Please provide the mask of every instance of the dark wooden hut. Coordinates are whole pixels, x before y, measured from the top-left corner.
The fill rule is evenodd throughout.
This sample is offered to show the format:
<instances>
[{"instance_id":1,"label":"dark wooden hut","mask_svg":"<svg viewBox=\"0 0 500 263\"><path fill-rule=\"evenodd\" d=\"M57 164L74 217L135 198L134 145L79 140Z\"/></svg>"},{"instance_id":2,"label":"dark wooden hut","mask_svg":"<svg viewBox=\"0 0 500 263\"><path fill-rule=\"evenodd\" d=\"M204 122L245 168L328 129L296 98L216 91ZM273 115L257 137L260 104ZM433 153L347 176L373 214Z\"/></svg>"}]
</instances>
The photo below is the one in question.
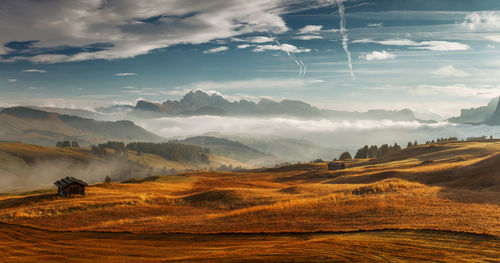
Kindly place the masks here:
<instances>
[{"instance_id":1,"label":"dark wooden hut","mask_svg":"<svg viewBox=\"0 0 500 263\"><path fill-rule=\"evenodd\" d=\"M64 197L75 195L85 195L85 187L88 186L87 183L73 177L66 177L54 183L58 188L58 192L59 196Z\"/></svg>"},{"instance_id":2,"label":"dark wooden hut","mask_svg":"<svg viewBox=\"0 0 500 263\"><path fill-rule=\"evenodd\" d=\"M328 170L341 170L345 169L345 164L340 162L329 162L328 165Z\"/></svg>"}]
</instances>

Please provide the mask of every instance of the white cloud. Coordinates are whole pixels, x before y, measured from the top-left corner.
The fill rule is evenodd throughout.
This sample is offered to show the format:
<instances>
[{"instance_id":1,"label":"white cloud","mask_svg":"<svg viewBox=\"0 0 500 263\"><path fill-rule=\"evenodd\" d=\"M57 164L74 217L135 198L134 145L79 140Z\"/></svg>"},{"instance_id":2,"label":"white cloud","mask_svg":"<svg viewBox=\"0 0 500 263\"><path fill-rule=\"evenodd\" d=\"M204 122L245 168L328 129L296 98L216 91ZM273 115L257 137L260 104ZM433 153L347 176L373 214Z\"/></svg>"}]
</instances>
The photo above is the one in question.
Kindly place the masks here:
<instances>
[{"instance_id":1,"label":"white cloud","mask_svg":"<svg viewBox=\"0 0 500 263\"><path fill-rule=\"evenodd\" d=\"M136 89L136 87L132 86L124 86L123 89L130 89L128 90L132 89Z\"/></svg>"},{"instance_id":2,"label":"white cloud","mask_svg":"<svg viewBox=\"0 0 500 263\"><path fill-rule=\"evenodd\" d=\"M300 29L299 28L299 33L302 34L313 34L320 33L322 30L323 26L321 25L308 25L304 27Z\"/></svg>"},{"instance_id":3,"label":"white cloud","mask_svg":"<svg viewBox=\"0 0 500 263\"><path fill-rule=\"evenodd\" d=\"M9 83L13 83L17 81L17 79L7 79L8 84Z\"/></svg>"},{"instance_id":4,"label":"white cloud","mask_svg":"<svg viewBox=\"0 0 500 263\"><path fill-rule=\"evenodd\" d=\"M33 73L46 73L47 71L39 69L25 69L27 70L23 70L22 72Z\"/></svg>"},{"instance_id":5,"label":"white cloud","mask_svg":"<svg viewBox=\"0 0 500 263\"><path fill-rule=\"evenodd\" d=\"M467 45L462 43L457 42L441 41L424 41L419 43L419 44L424 46L414 47L416 49L425 49L433 51L460 51L469 50L470 46Z\"/></svg>"},{"instance_id":6,"label":"white cloud","mask_svg":"<svg viewBox=\"0 0 500 263\"><path fill-rule=\"evenodd\" d=\"M382 60L393 59L397 56L396 55L391 53L384 50L380 52L378 51L374 51L365 55L360 56L360 59L364 59L368 61L375 60Z\"/></svg>"},{"instance_id":7,"label":"white cloud","mask_svg":"<svg viewBox=\"0 0 500 263\"><path fill-rule=\"evenodd\" d=\"M310 40L319 39L323 39L323 37L318 35L302 35L300 36L293 37L296 39L303 40Z\"/></svg>"},{"instance_id":8,"label":"white cloud","mask_svg":"<svg viewBox=\"0 0 500 263\"><path fill-rule=\"evenodd\" d=\"M118 76L135 76L138 74L134 73L118 73L114 75Z\"/></svg>"},{"instance_id":9,"label":"white cloud","mask_svg":"<svg viewBox=\"0 0 500 263\"><path fill-rule=\"evenodd\" d=\"M199 82L191 84L184 88L177 88L177 90L196 90L198 89L206 91L234 90L258 90L281 89L291 89L305 87L311 85L323 83L323 80L313 79L294 79L296 78L288 79L262 79L255 79L236 81L210 82Z\"/></svg>"},{"instance_id":10,"label":"white cloud","mask_svg":"<svg viewBox=\"0 0 500 263\"><path fill-rule=\"evenodd\" d=\"M377 41L369 38L363 38L365 39L353 40L352 43L375 43L383 45L403 46L413 46L418 45L418 43L414 41L406 39L397 39L381 40Z\"/></svg>"},{"instance_id":11,"label":"white cloud","mask_svg":"<svg viewBox=\"0 0 500 263\"><path fill-rule=\"evenodd\" d=\"M246 41L253 43L263 43L274 42L274 39L269 37L263 36L254 36L256 37L252 37L246 38Z\"/></svg>"},{"instance_id":12,"label":"white cloud","mask_svg":"<svg viewBox=\"0 0 500 263\"><path fill-rule=\"evenodd\" d=\"M448 65L450 66L445 66L440 68L436 70L431 72L433 74L448 77L467 77L471 75L463 70L457 69L452 65Z\"/></svg>"},{"instance_id":13,"label":"white cloud","mask_svg":"<svg viewBox=\"0 0 500 263\"><path fill-rule=\"evenodd\" d=\"M281 46L275 45L258 45L251 51L256 52L263 52L269 50L280 50L285 52L302 53L307 53L311 51L311 49L303 48L299 48L293 45L289 44L281 44Z\"/></svg>"},{"instance_id":14,"label":"white cloud","mask_svg":"<svg viewBox=\"0 0 500 263\"><path fill-rule=\"evenodd\" d=\"M494 49L497 47L494 45L489 44L488 43L487 48Z\"/></svg>"},{"instance_id":15,"label":"white cloud","mask_svg":"<svg viewBox=\"0 0 500 263\"><path fill-rule=\"evenodd\" d=\"M382 27L383 25L383 23L368 23L367 26L370 27Z\"/></svg>"},{"instance_id":16,"label":"white cloud","mask_svg":"<svg viewBox=\"0 0 500 263\"><path fill-rule=\"evenodd\" d=\"M238 45L237 48L240 49L245 49L250 47L253 45L245 44L240 44L242 45Z\"/></svg>"},{"instance_id":17,"label":"white cloud","mask_svg":"<svg viewBox=\"0 0 500 263\"><path fill-rule=\"evenodd\" d=\"M423 85L419 86L414 89L409 91L410 94L425 96L439 96L462 97L486 97L488 98L499 95L500 89L494 88L485 88L481 87L479 88L475 88L469 87L463 84L456 84L454 85L445 86Z\"/></svg>"},{"instance_id":18,"label":"white cloud","mask_svg":"<svg viewBox=\"0 0 500 263\"><path fill-rule=\"evenodd\" d=\"M208 54L212 54L221 52L226 51L230 48L227 47L225 46L222 46L214 48L204 51L203 52L203 53Z\"/></svg>"},{"instance_id":19,"label":"white cloud","mask_svg":"<svg viewBox=\"0 0 500 263\"><path fill-rule=\"evenodd\" d=\"M484 37L485 39L495 42L500 43L500 35L488 35Z\"/></svg>"},{"instance_id":20,"label":"white cloud","mask_svg":"<svg viewBox=\"0 0 500 263\"><path fill-rule=\"evenodd\" d=\"M354 43L374 43L382 45L399 46L410 46L414 49L422 49L434 51L459 51L468 50L471 48L466 44L457 42L443 41L424 41L418 42L407 39L399 39L379 40L375 40L366 38L352 41Z\"/></svg>"},{"instance_id":21,"label":"white cloud","mask_svg":"<svg viewBox=\"0 0 500 263\"><path fill-rule=\"evenodd\" d=\"M86 47L98 43L107 43L94 53L83 49L81 53L62 55L56 52L33 56L23 54L0 60L4 61L27 60L39 63L52 63L78 61L94 59L114 59L127 58L146 54L153 50L180 44L200 44L255 33L264 33L268 30L276 34L286 32L288 28L282 16L290 12L294 12L332 5L330 1L316 0L224 0L214 1L182 0L160 0L138 1L134 0L106 1L93 0L71 1L56 0L52 1L4 0L0 2L0 25L10 25L2 28L0 38L0 53L4 54L10 50L3 46L10 41L23 41L38 40L31 47L48 49L60 47Z\"/></svg>"},{"instance_id":22,"label":"white cloud","mask_svg":"<svg viewBox=\"0 0 500 263\"><path fill-rule=\"evenodd\" d=\"M474 12L467 15L463 25L468 27L472 30L479 29L496 29L500 28L500 12L498 11L484 11L482 12Z\"/></svg>"}]
</instances>

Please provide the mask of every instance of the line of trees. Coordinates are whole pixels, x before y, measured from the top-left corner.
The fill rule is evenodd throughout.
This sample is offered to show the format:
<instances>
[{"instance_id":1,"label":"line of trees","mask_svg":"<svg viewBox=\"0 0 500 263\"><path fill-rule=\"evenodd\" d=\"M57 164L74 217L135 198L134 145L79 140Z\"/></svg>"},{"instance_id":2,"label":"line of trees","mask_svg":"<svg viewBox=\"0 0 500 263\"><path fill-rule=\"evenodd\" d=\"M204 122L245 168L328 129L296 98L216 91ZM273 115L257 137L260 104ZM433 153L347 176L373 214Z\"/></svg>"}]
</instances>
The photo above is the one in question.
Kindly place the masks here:
<instances>
[{"instance_id":1,"label":"line of trees","mask_svg":"<svg viewBox=\"0 0 500 263\"><path fill-rule=\"evenodd\" d=\"M56 143L56 147L64 148L67 147L79 148L80 146L78 142L76 141L59 141Z\"/></svg>"},{"instance_id":2,"label":"line of trees","mask_svg":"<svg viewBox=\"0 0 500 263\"><path fill-rule=\"evenodd\" d=\"M169 143L154 143L134 142L126 145L125 149L135 151L139 153L148 153L158 155L164 157L165 159L179 162L182 161L198 162L205 163L209 163L209 157L208 159L209 150L198 146L194 146L181 144Z\"/></svg>"},{"instance_id":3,"label":"line of trees","mask_svg":"<svg viewBox=\"0 0 500 263\"><path fill-rule=\"evenodd\" d=\"M393 152L399 151L402 149L401 146L396 143L393 145L384 144L379 147L375 145L370 146L366 145L358 150L355 156L356 159L369 158L376 158L384 156ZM413 143L412 146L413 148Z\"/></svg>"},{"instance_id":4,"label":"line of trees","mask_svg":"<svg viewBox=\"0 0 500 263\"><path fill-rule=\"evenodd\" d=\"M91 145L91 152L99 156L107 156L111 154L106 149L114 149L114 156L120 158L128 158L129 151L136 151L139 156L145 153L158 155L168 160L179 162L183 161L188 162L196 162L209 164L210 163L208 155L210 152L209 150L201 147L174 143L157 143L135 142L126 144L118 141L108 141L108 142L96 145Z\"/></svg>"}]
</instances>

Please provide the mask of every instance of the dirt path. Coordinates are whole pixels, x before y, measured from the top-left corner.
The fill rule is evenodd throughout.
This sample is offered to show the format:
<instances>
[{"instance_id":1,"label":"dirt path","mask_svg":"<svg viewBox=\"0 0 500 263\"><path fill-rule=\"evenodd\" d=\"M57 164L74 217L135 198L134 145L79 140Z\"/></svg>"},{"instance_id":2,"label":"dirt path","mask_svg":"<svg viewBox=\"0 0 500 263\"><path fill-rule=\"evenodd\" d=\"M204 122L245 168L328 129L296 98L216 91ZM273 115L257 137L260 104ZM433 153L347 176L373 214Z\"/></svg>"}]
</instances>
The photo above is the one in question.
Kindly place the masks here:
<instances>
[{"instance_id":1,"label":"dirt path","mask_svg":"<svg viewBox=\"0 0 500 263\"><path fill-rule=\"evenodd\" d=\"M440 260L446 262L469 261L500 261L500 238L481 235L434 231L389 230L339 234L333 233L287 234L269 235L257 234L207 235L177 234L144 234L89 232L54 232L19 226L0 224L0 262L170 262L194 261L199 262L225 262L229 261L246 262L292 261L297 262L364 261L415 261Z\"/></svg>"}]
</instances>

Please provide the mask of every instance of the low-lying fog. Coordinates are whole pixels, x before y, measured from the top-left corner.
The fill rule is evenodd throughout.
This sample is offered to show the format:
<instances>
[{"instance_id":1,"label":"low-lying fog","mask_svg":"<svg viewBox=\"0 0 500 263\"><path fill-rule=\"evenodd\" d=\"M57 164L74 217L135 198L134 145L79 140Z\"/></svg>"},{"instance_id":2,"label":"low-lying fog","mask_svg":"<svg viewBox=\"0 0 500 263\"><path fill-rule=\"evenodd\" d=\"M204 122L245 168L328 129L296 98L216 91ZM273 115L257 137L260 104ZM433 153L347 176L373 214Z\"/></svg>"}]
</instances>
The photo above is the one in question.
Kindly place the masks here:
<instances>
[{"instance_id":1,"label":"low-lying fog","mask_svg":"<svg viewBox=\"0 0 500 263\"><path fill-rule=\"evenodd\" d=\"M253 118L231 117L198 116L192 117L161 118L133 120L139 125L150 131L166 138L185 137L207 134L234 135L265 138L271 136L276 136L307 140L323 147L328 147L338 150L348 150L352 152L366 144L370 145L391 144L397 143L405 147L408 141L417 141L421 143L443 137L455 137L462 138L494 135L497 139L500 135L500 127L481 125L474 126L470 125L459 125L446 122L440 122L431 124L414 121L366 120L346 121L324 120L304 120L285 118Z\"/></svg>"}]
</instances>

